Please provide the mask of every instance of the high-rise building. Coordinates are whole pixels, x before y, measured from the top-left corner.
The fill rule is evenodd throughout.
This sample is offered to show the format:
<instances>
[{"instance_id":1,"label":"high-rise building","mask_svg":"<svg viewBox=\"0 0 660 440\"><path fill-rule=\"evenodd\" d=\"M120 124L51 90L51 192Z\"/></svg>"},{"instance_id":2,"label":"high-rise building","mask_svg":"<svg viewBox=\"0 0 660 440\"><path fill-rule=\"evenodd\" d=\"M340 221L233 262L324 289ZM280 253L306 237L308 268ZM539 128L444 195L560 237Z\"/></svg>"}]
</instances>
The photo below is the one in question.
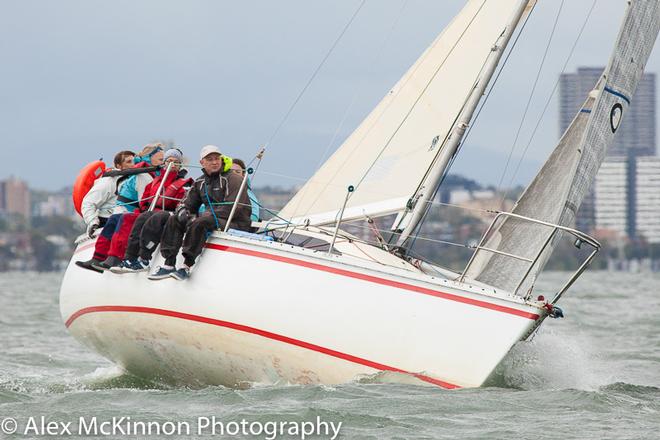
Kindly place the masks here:
<instances>
[{"instance_id":1,"label":"high-rise building","mask_svg":"<svg viewBox=\"0 0 660 440\"><path fill-rule=\"evenodd\" d=\"M614 158L604 162L596 177L593 188L592 194L594 219L596 228L609 230L617 232L619 236L624 237L628 234L628 208L627 204L628 196L628 160L625 158Z\"/></svg>"},{"instance_id":2,"label":"high-rise building","mask_svg":"<svg viewBox=\"0 0 660 440\"><path fill-rule=\"evenodd\" d=\"M604 162L596 178L593 191L594 228L608 230L615 233L620 237L643 239L650 243L660 243L660 157L656 156L625 157L609 158Z\"/></svg>"},{"instance_id":3,"label":"high-rise building","mask_svg":"<svg viewBox=\"0 0 660 440\"><path fill-rule=\"evenodd\" d=\"M31 216L30 201L30 195L27 183L14 177L0 181L0 212L7 214L20 214L24 219L29 220Z\"/></svg>"},{"instance_id":4,"label":"high-rise building","mask_svg":"<svg viewBox=\"0 0 660 440\"><path fill-rule=\"evenodd\" d=\"M612 144L608 150L602 169L620 167L622 158L642 156L656 156L655 99L655 73L645 73L639 83L630 108L626 113ZM574 73L562 74L560 78L560 137L567 128L602 74L604 68L592 67L581 67ZM595 194L593 190L584 199L576 219L576 228L587 232L598 226ZM626 218L626 234L632 237L636 230L635 190L636 184L634 170L626 173L628 180L625 187L631 200L627 201ZM637 161L624 161L629 166L635 167ZM621 183L612 181L611 186L616 186ZM606 183L600 178L601 186ZM606 164L610 161L614 163L610 166Z\"/></svg>"},{"instance_id":5,"label":"high-rise building","mask_svg":"<svg viewBox=\"0 0 660 440\"><path fill-rule=\"evenodd\" d=\"M645 73L639 83L629 110L624 116L621 127L616 134L614 140L607 153L607 157L618 156L656 156L655 97L655 73ZM589 67L581 67L574 73L565 73L560 76L560 136L566 130L600 77L605 68Z\"/></svg>"},{"instance_id":6,"label":"high-rise building","mask_svg":"<svg viewBox=\"0 0 660 440\"><path fill-rule=\"evenodd\" d=\"M648 243L660 243L660 157L638 157L636 163L636 207L635 211L636 237L643 237Z\"/></svg>"}]
</instances>

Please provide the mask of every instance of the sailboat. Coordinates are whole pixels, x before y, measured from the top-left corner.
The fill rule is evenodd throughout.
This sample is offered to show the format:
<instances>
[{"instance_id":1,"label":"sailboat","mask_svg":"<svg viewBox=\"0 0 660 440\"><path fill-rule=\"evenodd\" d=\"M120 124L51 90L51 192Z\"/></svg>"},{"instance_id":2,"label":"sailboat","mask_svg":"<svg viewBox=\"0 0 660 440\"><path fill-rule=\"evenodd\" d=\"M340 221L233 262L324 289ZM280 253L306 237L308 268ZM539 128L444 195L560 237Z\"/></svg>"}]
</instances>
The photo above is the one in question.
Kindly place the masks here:
<instances>
[{"instance_id":1,"label":"sailboat","mask_svg":"<svg viewBox=\"0 0 660 440\"><path fill-rule=\"evenodd\" d=\"M133 374L184 384L217 384L232 386L244 383L336 384L390 372L394 381L430 384L445 388L482 386L514 344L528 339L547 317L561 314L556 303L587 267L600 247L597 241L572 227L575 215L628 108L660 28L659 0L630 0L611 58L602 76L543 167L510 212L498 212L463 271L457 272L409 257L407 250L454 156L513 34L534 6L535 0L469 0L458 14L367 117L278 214L277 220L259 225L260 233L247 234L219 231L210 236L192 277L183 284L177 280L149 281L144 273L121 275L80 270L73 261L90 257L96 240L80 237L61 285L60 311L68 331L80 342ZM534 285L558 241L567 237L591 251L564 286L551 295L537 295ZM396 214L390 242L367 243L341 229L343 224Z\"/></svg>"}]
</instances>

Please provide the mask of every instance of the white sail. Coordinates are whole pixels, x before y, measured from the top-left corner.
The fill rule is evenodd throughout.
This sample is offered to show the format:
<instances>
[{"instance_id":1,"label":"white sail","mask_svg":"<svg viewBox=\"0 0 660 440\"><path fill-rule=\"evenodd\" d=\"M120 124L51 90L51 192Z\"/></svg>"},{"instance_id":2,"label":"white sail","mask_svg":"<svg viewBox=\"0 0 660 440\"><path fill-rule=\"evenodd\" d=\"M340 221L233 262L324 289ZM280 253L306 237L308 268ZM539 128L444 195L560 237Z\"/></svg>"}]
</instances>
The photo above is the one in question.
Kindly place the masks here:
<instances>
[{"instance_id":1,"label":"white sail","mask_svg":"<svg viewBox=\"0 0 660 440\"><path fill-rule=\"evenodd\" d=\"M559 144L515 206L513 213L564 226L571 226L574 222L577 210L594 179L623 117L629 106L657 36L660 25L660 9L658 0L633 0L629 5L611 58L602 78L562 137ZM541 249L552 231L550 227L531 224L510 216L498 226L485 246L499 251L532 259ZM520 283L530 263L499 254L482 251L477 256L465 276L512 292ZM547 260L557 239L546 249L518 293L524 294L531 285Z\"/></svg>"},{"instance_id":2,"label":"white sail","mask_svg":"<svg viewBox=\"0 0 660 440\"><path fill-rule=\"evenodd\" d=\"M349 199L344 217L348 219L399 211L404 209L409 198L414 194L438 151L443 145L475 85L494 44L510 23L514 11L520 7L521 0L470 0L448 26L371 113L282 210L280 216L298 223L322 224L334 221L345 199L349 185L356 187Z\"/></svg>"}]
</instances>

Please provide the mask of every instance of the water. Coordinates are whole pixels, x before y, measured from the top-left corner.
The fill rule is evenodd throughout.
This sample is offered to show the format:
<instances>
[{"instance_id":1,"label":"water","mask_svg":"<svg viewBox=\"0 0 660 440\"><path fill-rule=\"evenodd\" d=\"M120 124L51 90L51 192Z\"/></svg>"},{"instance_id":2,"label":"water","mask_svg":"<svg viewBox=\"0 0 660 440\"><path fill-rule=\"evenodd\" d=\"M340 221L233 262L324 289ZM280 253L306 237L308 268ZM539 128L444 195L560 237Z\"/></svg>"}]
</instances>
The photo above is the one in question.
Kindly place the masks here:
<instances>
[{"instance_id":1,"label":"water","mask_svg":"<svg viewBox=\"0 0 660 440\"><path fill-rule=\"evenodd\" d=\"M327 422L342 422L340 438L459 438L492 439L526 438L545 439L660 439L660 275L589 272L582 278L561 302L567 318L547 321L531 342L519 344L502 363L489 387L451 391L430 387L388 384L386 377L332 387L320 386L259 386L238 390L215 386L202 389L172 388L132 377L83 347L67 334L59 316L58 293L61 274L0 273L0 329L2 345L0 355L0 419L15 417L21 433L30 417L46 416L49 421L73 423L73 438L79 417L101 421L126 416L137 422L189 422L193 439L198 418L216 416L217 420L259 422L312 422L318 417ZM15 435L10 438L40 438L32 430L28 436ZM138 438L120 433L103 438ZM148 438L176 438L161 434ZM255 438L273 437L263 433Z\"/></svg>"}]
</instances>

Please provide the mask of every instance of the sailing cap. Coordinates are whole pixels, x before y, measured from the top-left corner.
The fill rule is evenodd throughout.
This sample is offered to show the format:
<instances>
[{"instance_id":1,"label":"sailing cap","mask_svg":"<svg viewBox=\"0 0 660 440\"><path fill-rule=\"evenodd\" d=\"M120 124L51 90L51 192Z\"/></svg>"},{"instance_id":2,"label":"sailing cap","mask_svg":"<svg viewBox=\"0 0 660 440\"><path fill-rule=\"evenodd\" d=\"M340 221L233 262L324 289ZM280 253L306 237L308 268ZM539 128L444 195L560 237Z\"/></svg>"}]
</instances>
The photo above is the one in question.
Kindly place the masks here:
<instances>
[{"instance_id":1,"label":"sailing cap","mask_svg":"<svg viewBox=\"0 0 660 440\"><path fill-rule=\"evenodd\" d=\"M183 157L182 151L177 148L172 148L167 150L164 154L164 158L162 159L165 161L170 158L173 158L179 161L182 161Z\"/></svg>"},{"instance_id":2,"label":"sailing cap","mask_svg":"<svg viewBox=\"0 0 660 440\"><path fill-rule=\"evenodd\" d=\"M202 148L200 154L200 160L204 159L208 155L213 153L222 154L220 151L217 146L211 145L207 145L203 147Z\"/></svg>"}]
</instances>

